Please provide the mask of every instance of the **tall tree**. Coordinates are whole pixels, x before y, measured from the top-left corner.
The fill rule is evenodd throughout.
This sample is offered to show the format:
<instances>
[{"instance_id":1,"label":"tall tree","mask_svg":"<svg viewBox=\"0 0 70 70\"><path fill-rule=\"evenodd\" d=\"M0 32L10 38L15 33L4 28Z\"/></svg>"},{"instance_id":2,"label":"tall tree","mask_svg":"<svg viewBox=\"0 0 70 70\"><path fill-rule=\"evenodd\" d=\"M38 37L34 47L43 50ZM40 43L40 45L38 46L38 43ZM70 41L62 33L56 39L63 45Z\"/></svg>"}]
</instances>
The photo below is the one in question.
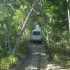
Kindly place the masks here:
<instances>
[{"instance_id":1,"label":"tall tree","mask_svg":"<svg viewBox=\"0 0 70 70\"><path fill-rule=\"evenodd\" d=\"M39 0L36 1L35 0L30 11L28 14L28 15L24 23L19 36L16 42L16 44L14 48L13 55L14 57L16 54L17 48L18 48L21 37L23 34L23 33L25 30L26 25L29 18L32 12L34 7L39 3Z\"/></svg>"},{"instance_id":2,"label":"tall tree","mask_svg":"<svg viewBox=\"0 0 70 70\"><path fill-rule=\"evenodd\" d=\"M69 30L70 32L70 0L67 0L68 6L68 18Z\"/></svg>"}]
</instances>

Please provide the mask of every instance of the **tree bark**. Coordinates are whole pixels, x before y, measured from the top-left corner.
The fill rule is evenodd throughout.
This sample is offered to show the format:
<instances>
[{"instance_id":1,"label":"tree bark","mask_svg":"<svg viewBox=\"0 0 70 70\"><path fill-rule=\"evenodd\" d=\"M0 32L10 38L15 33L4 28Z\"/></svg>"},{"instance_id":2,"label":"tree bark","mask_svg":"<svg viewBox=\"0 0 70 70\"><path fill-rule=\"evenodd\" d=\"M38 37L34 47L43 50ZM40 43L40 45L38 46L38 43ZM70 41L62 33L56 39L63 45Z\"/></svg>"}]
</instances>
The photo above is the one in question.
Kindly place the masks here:
<instances>
[{"instance_id":1,"label":"tree bark","mask_svg":"<svg viewBox=\"0 0 70 70\"><path fill-rule=\"evenodd\" d=\"M26 26L27 21L32 12L32 9L31 9L24 23L19 36L16 42L16 44L13 52L13 56L17 55L16 54L17 48L18 48L21 37L22 36Z\"/></svg>"},{"instance_id":2,"label":"tree bark","mask_svg":"<svg viewBox=\"0 0 70 70\"><path fill-rule=\"evenodd\" d=\"M10 52L11 49L10 41L9 32L9 28L7 24L6 27L6 39L8 46Z\"/></svg>"},{"instance_id":3,"label":"tree bark","mask_svg":"<svg viewBox=\"0 0 70 70\"><path fill-rule=\"evenodd\" d=\"M20 32L20 34L16 42L16 44L14 48L14 50L12 56L14 57L16 55L17 49L18 48L21 37L23 34L23 33L25 30L26 25L29 18L32 12L34 7L38 4L40 0L36 0L38 1L34 1L34 4L33 2L32 7L26 19Z\"/></svg>"},{"instance_id":4,"label":"tree bark","mask_svg":"<svg viewBox=\"0 0 70 70\"><path fill-rule=\"evenodd\" d=\"M68 18L69 30L70 32L70 0L66 0L68 1Z\"/></svg>"}]
</instances>

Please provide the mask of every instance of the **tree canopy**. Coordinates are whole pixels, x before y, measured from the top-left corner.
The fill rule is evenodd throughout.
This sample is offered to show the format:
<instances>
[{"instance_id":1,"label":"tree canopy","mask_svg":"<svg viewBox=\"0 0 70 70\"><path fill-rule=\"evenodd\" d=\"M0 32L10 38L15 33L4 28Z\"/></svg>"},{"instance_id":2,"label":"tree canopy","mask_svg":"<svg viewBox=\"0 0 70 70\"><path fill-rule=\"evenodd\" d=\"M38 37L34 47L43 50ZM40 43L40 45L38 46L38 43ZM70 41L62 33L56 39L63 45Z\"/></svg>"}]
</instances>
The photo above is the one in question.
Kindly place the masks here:
<instances>
[{"instance_id":1,"label":"tree canopy","mask_svg":"<svg viewBox=\"0 0 70 70\"><path fill-rule=\"evenodd\" d=\"M10 54L12 59L12 52L14 51L15 45L17 50L16 53L16 55L22 55L28 52L28 46L27 48L30 39L31 33L31 31L35 28L36 28L37 24L41 29L42 27L43 33L43 43L45 46L45 48L50 58L52 58L53 63L55 61L56 61L55 63L59 62L63 65L64 63L62 62L67 62L65 66L69 67L70 65L70 60L68 59L66 59L68 56L70 59L70 49L69 44L70 46L70 41L69 24L69 18L67 17L70 17L68 14L68 10L70 10L69 1L69 0L68 1L68 2L65 0L34 0L36 1L30 0L1 0L0 3L0 53L1 51L0 56L1 54L0 59L1 61L3 57L8 57ZM22 30L25 22L26 23L27 23L23 31ZM18 39L19 39L19 45L16 45ZM61 59L66 60L66 61L61 62ZM63 55L63 57L62 57L59 56ZM62 58L64 57L66 58L64 59ZM20 36L22 38L19 38ZM56 59L59 58L59 60ZM21 34L22 32L22 36ZM59 55L60 54L62 55Z\"/></svg>"}]
</instances>

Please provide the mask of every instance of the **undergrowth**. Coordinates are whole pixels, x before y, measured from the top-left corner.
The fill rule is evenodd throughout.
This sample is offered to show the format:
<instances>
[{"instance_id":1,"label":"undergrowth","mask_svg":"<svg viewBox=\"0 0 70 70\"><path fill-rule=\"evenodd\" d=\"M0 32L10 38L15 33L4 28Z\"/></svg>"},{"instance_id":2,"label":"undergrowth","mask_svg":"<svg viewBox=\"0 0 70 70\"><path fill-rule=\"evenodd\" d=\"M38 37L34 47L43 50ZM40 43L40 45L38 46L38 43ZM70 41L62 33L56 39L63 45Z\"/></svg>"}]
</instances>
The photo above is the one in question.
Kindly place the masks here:
<instances>
[{"instance_id":1,"label":"undergrowth","mask_svg":"<svg viewBox=\"0 0 70 70\"><path fill-rule=\"evenodd\" d=\"M8 53L7 51L6 54L5 58L3 52L0 53L0 70L1 70L5 69L4 70L8 69L17 65L17 64L23 56L24 56L29 52L28 45L28 41L26 40L23 42L22 42L18 48L17 52L15 57L13 57L11 52Z\"/></svg>"},{"instance_id":2,"label":"undergrowth","mask_svg":"<svg viewBox=\"0 0 70 70\"><path fill-rule=\"evenodd\" d=\"M10 65L11 67L12 65L17 63L18 59L18 58L11 56L7 56L9 57L2 58L0 61L0 69L9 69Z\"/></svg>"},{"instance_id":3,"label":"undergrowth","mask_svg":"<svg viewBox=\"0 0 70 70\"><path fill-rule=\"evenodd\" d=\"M51 36L53 37L49 38L49 41L48 44L46 39L44 42L45 47L46 51L46 55L47 53L51 62L62 66L68 68L70 67L70 35L68 31L64 32L62 34L60 33L58 34L57 32L57 35L55 34Z\"/></svg>"}]
</instances>

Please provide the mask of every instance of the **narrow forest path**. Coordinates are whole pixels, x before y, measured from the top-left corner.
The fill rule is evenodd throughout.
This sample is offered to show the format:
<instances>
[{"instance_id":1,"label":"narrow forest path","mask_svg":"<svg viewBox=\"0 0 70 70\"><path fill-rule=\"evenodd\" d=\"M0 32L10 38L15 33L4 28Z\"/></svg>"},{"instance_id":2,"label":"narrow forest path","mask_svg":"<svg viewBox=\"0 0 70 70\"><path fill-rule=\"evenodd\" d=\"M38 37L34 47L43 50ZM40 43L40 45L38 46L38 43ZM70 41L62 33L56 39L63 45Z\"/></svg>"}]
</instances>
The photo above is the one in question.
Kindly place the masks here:
<instances>
[{"instance_id":1,"label":"narrow forest path","mask_svg":"<svg viewBox=\"0 0 70 70\"><path fill-rule=\"evenodd\" d=\"M69 70L67 69L62 69L62 67L61 66L57 66L53 64L52 65L49 61L48 63L47 55L46 57L44 46L41 44L32 44L34 43L30 44L29 48L31 52L31 53L23 64L20 68L20 70Z\"/></svg>"}]
</instances>

